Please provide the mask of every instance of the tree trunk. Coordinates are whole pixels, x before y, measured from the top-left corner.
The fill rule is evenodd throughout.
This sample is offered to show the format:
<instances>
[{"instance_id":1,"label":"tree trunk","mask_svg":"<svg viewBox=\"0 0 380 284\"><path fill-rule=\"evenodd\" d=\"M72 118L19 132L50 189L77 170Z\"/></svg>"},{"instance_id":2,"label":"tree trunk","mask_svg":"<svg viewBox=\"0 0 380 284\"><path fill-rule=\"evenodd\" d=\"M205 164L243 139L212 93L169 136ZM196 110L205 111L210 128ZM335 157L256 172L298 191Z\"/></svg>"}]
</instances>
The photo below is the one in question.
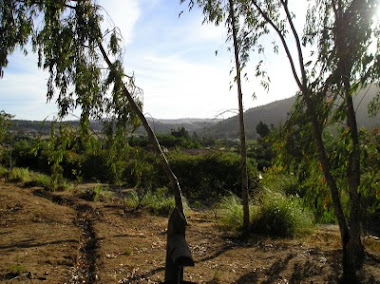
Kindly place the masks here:
<instances>
[{"instance_id":1,"label":"tree trunk","mask_svg":"<svg viewBox=\"0 0 380 284\"><path fill-rule=\"evenodd\" d=\"M144 115L138 106L135 102L131 94L127 89L125 85L123 85L123 91L132 109L139 118L142 123L144 128L153 147L160 160L160 162L165 173L171 184L174 194L176 207L184 214L183 208L182 197L182 193L180 185L177 178L173 172L156 136L151 128L148 123ZM109 68L113 67L112 63L108 57L106 52L101 42L98 42L99 47L102 54Z\"/></svg>"},{"instance_id":2,"label":"tree trunk","mask_svg":"<svg viewBox=\"0 0 380 284\"><path fill-rule=\"evenodd\" d=\"M347 125L350 131L349 133L351 137L352 145L351 153L349 153L349 158L347 172L347 176L350 200L350 218L349 237L346 243L343 243L343 267L344 273L343 277L347 280L353 277L352 272L356 275L356 271L362 269L364 258L364 248L361 241L361 200L359 192L358 192L360 184L360 148L358 131L356 117L352 97L350 93L350 86L349 82L345 82L345 96L347 107Z\"/></svg>"},{"instance_id":3,"label":"tree trunk","mask_svg":"<svg viewBox=\"0 0 380 284\"><path fill-rule=\"evenodd\" d=\"M234 9L233 0L229 0L230 7L230 12L234 49L236 72L237 89L238 95L239 115L240 137L240 143L241 151L240 149L241 159L241 170L242 192L243 219L243 230L248 232L250 220L249 203L248 189L249 191L247 163L246 142L244 119L243 99L241 79L241 69L239 55L238 33L236 25L237 18L236 20Z\"/></svg>"}]
</instances>

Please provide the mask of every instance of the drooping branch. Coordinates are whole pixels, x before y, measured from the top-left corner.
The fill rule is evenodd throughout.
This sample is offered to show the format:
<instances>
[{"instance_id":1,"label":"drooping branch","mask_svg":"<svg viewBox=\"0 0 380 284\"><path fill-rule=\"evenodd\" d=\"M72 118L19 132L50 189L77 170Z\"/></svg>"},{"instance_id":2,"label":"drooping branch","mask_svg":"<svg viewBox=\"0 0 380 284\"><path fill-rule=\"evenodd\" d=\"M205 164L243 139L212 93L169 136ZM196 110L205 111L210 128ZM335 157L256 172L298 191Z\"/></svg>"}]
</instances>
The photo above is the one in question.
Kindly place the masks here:
<instances>
[{"instance_id":1,"label":"drooping branch","mask_svg":"<svg viewBox=\"0 0 380 284\"><path fill-rule=\"evenodd\" d=\"M172 186L174 193L176 207L183 213L182 192L177 178L171 169L168 161L164 153L156 136L149 125L144 115L139 107L134 100L132 94L128 90L124 83L122 87L123 92L127 99L132 109L139 118L143 125L144 129L145 129L155 151L159 158L164 171L170 182ZM98 45L103 57L107 64L110 69L114 68L113 64L110 60L101 42L98 40Z\"/></svg>"}]
</instances>

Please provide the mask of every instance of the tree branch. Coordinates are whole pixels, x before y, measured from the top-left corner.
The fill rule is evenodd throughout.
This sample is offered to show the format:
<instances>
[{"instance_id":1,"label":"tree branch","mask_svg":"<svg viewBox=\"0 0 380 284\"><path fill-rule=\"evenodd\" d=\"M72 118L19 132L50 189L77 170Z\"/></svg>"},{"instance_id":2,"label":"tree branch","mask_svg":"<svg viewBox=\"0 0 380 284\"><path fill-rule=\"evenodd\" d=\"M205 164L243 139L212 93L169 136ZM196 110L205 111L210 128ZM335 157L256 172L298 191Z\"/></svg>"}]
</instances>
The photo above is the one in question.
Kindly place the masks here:
<instances>
[{"instance_id":1,"label":"tree branch","mask_svg":"<svg viewBox=\"0 0 380 284\"><path fill-rule=\"evenodd\" d=\"M304 88L307 88L307 80L305 67L301 44L296 28L295 28L293 20L290 14L287 1L283 0L281 0L281 3L283 7L287 17L288 22L290 26L296 43L298 56L299 62L299 66L301 71L302 77L302 83Z\"/></svg>"},{"instance_id":2,"label":"tree branch","mask_svg":"<svg viewBox=\"0 0 380 284\"><path fill-rule=\"evenodd\" d=\"M260 14L270 25L275 31L278 35L281 41L287 55L289 62L290 63L293 75L300 90L304 89L303 88L303 85L297 73L297 71L295 67L294 60L284 36L283 35L276 24L272 21L266 13L260 8L256 2L257 1L252 0L251 4L253 4Z\"/></svg>"},{"instance_id":3,"label":"tree branch","mask_svg":"<svg viewBox=\"0 0 380 284\"><path fill-rule=\"evenodd\" d=\"M146 131L154 149L159 158L164 171L170 182L173 188L175 200L176 207L183 213L182 194L181 188L177 178L171 169L168 161L162 149L156 136L149 125L144 115L139 107L134 100L132 94L128 90L124 83L122 87L123 92L127 99L129 104L142 123L144 128ZM109 67L109 68L113 68L113 64L110 60L101 42L98 39L98 45L104 59Z\"/></svg>"}]
</instances>

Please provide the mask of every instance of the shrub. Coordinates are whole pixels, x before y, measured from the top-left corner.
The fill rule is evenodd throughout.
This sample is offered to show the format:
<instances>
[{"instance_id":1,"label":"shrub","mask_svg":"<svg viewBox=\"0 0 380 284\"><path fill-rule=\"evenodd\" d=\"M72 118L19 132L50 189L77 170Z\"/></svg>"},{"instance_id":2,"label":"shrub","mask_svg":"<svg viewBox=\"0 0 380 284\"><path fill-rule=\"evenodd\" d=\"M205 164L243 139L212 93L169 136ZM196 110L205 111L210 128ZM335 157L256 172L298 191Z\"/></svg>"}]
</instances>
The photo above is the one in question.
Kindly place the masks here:
<instances>
[{"instance_id":1,"label":"shrub","mask_svg":"<svg viewBox=\"0 0 380 284\"><path fill-rule=\"evenodd\" d=\"M176 152L171 153L168 157L174 172L177 176L182 187L183 193L190 201L201 200L206 203L213 203L221 197L227 195L231 192L240 196L241 189L240 156L236 154L232 153L216 152L212 151L203 154L193 155ZM250 182L252 186L256 183L256 178L255 165L250 160L248 166Z\"/></svg>"},{"instance_id":2,"label":"shrub","mask_svg":"<svg viewBox=\"0 0 380 284\"><path fill-rule=\"evenodd\" d=\"M264 188L257 199L258 203L258 208L253 217L252 232L273 237L292 237L306 232L310 230L313 224L313 216L309 211L301 207L297 198L286 196L283 192L271 190Z\"/></svg>"}]
</instances>

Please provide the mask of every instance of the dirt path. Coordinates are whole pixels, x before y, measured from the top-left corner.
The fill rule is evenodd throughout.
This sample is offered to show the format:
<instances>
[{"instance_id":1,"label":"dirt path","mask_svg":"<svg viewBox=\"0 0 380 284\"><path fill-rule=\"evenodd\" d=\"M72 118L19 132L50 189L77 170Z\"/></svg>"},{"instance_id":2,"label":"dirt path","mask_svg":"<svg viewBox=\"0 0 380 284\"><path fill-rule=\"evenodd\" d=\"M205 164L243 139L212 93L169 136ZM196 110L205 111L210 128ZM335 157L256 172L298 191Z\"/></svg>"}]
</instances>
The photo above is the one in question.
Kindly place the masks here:
<instances>
[{"instance_id":1,"label":"dirt path","mask_svg":"<svg viewBox=\"0 0 380 284\"><path fill-rule=\"evenodd\" d=\"M0 184L0 283L161 283L164 278L167 218L152 216L143 212L132 212L125 214L117 200L106 203L85 201L67 192L48 193L39 189L29 189ZM196 263L195 267L185 269L184 280L200 283L336 283L341 273L341 255L338 232L336 226L325 226L315 230L315 234L299 239L276 240L265 238L255 237L248 241L242 241L221 231L216 222L214 215L208 212L192 212L188 217L187 239ZM367 256L363 272L365 283L380 283L380 241L371 235L364 240Z\"/></svg>"},{"instance_id":2,"label":"dirt path","mask_svg":"<svg viewBox=\"0 0 380 284\"><path fill-rule=\"evenodd\" d=\"M77 260L74 267L70 283L76 284L83 283L96 284L98 280L96 260L97 240L96 234L92 223L96 220L96 213L93 207L88 203L73 196L62 193L53 193L37 189L33 191L34 195L45 198L58 205L70 207L76 211L76 215L73 223L75 224L80 231L79 249L77 255Z\"/></svg>"}]
</instances>

